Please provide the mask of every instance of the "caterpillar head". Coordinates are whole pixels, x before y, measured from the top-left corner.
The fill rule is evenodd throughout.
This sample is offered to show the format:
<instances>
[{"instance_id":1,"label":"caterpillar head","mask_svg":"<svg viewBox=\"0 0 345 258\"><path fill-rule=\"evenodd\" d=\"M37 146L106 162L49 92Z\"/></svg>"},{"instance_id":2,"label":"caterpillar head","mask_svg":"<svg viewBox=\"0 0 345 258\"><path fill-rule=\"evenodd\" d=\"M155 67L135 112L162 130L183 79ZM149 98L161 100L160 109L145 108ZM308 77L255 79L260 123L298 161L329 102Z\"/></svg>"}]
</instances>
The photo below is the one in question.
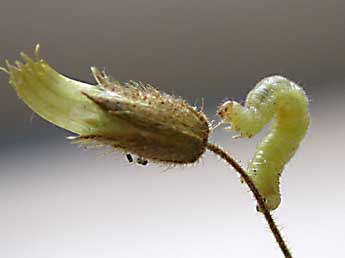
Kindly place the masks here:
<instances>
[{"instance_id":1,"label":"caterpillar head","mask_svg":"<svg viewBox=\"0 0 345 258\"><path fill-rule=\"evenodd\" d=\"M253 115L249 112L247 112L245 108L239 103L235 101L227 101L221 105L218 110L218 114L222 119L224 123L231 124L228 129L241 133L233 138L238 138L247 137L249 138L256 134L257 128L255 124L256 123L251 120L247 117Z\"/></svg>"},{"instance_id":2,"label":"caterpillar head","mask_svg":"<svg viewBox=\"0 0 345 258\"><path fill-rule=\"evenodd\" d=\"M231 116L233 109L234 102L232 101L227 101L221 105L218 110L218 115L223 119L227 119L225 118L231 117Z\"/></svg>"},{"instance_id":3,"label":"caterpillar head","mask_svg":"<svg viewBox=\"0 0 345 258\"><path fill-rule=\"evenodd\" d=\"M232 124L232 125L237 124L237 120L239 119L239 112L241 108L241 105L238 103L234 101L227 101L221 105L218 110L218 114L224 121L224 122ZM232 128L237 131L238 131L238 128Z\"/></svg>"}]
</instances>

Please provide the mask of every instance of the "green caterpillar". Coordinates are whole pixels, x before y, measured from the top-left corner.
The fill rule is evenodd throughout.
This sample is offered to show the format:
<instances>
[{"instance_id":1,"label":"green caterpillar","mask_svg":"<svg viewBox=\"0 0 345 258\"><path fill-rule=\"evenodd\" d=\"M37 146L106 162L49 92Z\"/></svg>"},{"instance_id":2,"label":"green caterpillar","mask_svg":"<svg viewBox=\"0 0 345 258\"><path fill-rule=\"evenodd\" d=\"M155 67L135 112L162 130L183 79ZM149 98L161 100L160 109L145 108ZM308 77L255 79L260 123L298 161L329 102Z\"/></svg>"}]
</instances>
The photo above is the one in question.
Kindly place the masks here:
<instances>
[{"instance_id":1,"label":"green caterpillar","mask_svg":"<svg viewBox=\"0 0 345 258\"><path fill-rule=\"evenodd\" d=\"M231 124L231 129L240 133L239 137L246 137L250 138L260 132L267 123L274 117L274 120L269 132L257 146L254 156L248 165L248 174L252 179L259 191L265 199L266 206L269 210L273 210L277 208L281 201L279 186L279 179L285 165L292 157L295 153L301 141L304 137L308 129L310 121L308 109L308 99L303 89L295 83L281 76L272 76L264 79L258 83L252 91L250 91L246 99L244 106L234 101L228 101L219 107L218 113L225 123Z\"/></svg>"}]
</instances>

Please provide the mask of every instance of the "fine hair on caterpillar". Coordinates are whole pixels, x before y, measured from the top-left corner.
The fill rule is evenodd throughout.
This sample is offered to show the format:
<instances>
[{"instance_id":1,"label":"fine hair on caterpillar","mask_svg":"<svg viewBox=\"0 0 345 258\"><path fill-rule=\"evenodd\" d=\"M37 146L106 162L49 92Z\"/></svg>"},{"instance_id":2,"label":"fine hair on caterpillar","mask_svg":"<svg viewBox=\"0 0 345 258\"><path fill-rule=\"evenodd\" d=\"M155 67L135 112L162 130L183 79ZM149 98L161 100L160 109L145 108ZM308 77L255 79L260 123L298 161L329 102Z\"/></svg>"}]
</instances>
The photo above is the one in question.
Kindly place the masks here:
<instances>
[{"instance_id":1,"label":"fine hair on caterpillar","mask_svg":"<svg viewBox=\"0 0 345 258\"><path fill-rule=\"evenodd\" d=\"M231 130L239 132L239 137L244 137L249 138L260 132L266 124L268 124L273 117L273 122L268 133L257 146L253 157L248 164L248 173L265 200L266 206L269 210L273 210L277 208L281 201L279 186L279 179L285 165L292 157L295 153L301 141L304 137L308 129L310 120L308 110L308 99L303 89L295 83L281 76L270 76L260 81L248 94L244 106L235 101L227 101L219 107L218 112L224 123L229 123Z\"/></svg>"}]
</instances>

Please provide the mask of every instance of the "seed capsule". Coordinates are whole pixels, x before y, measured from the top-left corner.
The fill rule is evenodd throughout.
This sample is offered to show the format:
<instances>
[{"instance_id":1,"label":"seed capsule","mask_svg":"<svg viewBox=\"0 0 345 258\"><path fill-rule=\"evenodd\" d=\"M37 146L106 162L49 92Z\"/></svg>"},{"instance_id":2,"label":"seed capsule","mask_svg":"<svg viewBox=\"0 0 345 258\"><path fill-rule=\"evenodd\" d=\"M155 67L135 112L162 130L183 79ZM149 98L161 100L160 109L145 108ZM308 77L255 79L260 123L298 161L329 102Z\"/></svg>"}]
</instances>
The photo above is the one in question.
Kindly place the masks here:
<instances>
[{"instance_id":1,"label":"seed capsule","mask_svg":"<svg viewBox=\"0 0 345 258\"><path fill-rule=\"evenodd\" d=\"M205 114L197 111L182 99L159 91L152 86L131 81L123 84L110 78L95 68L90 68L97 82L97 86L70 79L58 73L48 65L45 61L38 58L38 46L35 52L37 60L33 60L23 53L20 54L26 63L16 62L16 67L7 62L7 68L0 69L9 74L9 82L16 91L18 95L32 110L45 119L58 126L77 134L77 137L70 137L75 141L84 144L95 142L102 146L108 145L123 151L133 153L146 160L178 164L192 163L198 160L205 150L209 132L209 124Z\"/></svg>"}]
</instances>

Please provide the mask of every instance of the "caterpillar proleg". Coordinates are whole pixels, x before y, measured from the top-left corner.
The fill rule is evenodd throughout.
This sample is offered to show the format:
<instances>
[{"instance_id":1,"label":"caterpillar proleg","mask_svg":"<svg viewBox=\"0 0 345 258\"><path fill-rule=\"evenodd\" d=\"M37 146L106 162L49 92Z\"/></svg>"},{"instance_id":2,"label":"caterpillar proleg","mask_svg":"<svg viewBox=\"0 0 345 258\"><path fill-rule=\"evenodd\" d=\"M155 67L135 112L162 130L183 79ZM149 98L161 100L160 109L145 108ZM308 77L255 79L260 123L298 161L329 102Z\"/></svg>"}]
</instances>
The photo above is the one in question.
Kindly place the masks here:
<instances>
[{"instance_id":1,"label":"caterpillar proleg","mask_svg":"<svg viewBox=\"0 0 345 258\"><path fill-rule=\"evenodd\" d=\"M281 76L272 76L261 80L247 96L244 106L234 101L228 101L220 106L218 113L225 123L231 124L231 129L240 133L240 137L246 137L250 138L260 132L267 123L273 118L274 120L269 132L261 141L257 146L256 150L252 159L248 165L248 174L251 178L266 202L266 206L269 210L273 210L277 208L281 201L279 186L279 179L285 165L292 157L298 148L308 129L310 120L308 109L308 99L303 89L295 83Z\"/></svg>"}]
</instances>

